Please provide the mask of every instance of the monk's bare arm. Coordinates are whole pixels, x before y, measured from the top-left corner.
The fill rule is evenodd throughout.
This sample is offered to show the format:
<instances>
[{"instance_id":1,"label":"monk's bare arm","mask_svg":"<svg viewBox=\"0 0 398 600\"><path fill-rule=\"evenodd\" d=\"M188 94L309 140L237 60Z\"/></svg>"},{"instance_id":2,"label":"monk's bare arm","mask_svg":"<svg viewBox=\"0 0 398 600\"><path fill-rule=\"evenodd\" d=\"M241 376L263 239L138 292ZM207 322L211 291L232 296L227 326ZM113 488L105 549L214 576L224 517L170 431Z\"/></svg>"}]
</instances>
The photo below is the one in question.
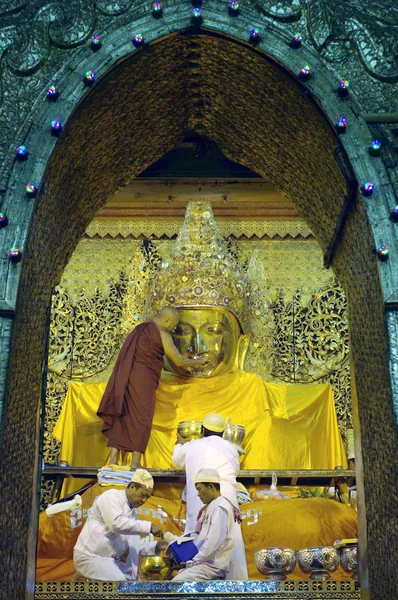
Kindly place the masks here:
<instances>
[{"instance_id":1,"label":"monk's bare arm","mask_svg":"<svg viewBox=\"0 0 398 600\"><path fill-rule=\"evenodd\" d=\"M207 360L205 357L197 358L193 359L186 357L182 356L174 344L172 337L170 333L160 330L160 334L162 339L163 347L165 355L178 367L187 368L194 366L202 365L206 364Z\"/></svg>"}]
</instances>

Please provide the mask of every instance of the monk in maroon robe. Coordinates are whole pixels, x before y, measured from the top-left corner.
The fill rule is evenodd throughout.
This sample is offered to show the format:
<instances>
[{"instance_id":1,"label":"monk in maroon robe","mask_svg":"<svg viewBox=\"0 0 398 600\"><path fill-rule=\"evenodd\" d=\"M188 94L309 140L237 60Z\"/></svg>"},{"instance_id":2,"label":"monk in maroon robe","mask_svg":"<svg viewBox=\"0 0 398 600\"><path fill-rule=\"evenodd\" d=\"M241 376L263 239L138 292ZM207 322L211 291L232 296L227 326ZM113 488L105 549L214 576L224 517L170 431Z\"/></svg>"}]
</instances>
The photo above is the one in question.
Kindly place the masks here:
<instances>
[{"instance_id":1,"label":"monk in maroon robe","mask_svg":"<svg viewBox=\"0 0 398 600\"><path fill-rule=\"evenodd\" d=\"M122 347L98 409L97 414L104 422L102 431L108 439L108 445L111 449L109 463L117 464L119 450L133 452L132 468L139 467L141 457L146 448L150 436L155 405L155 396L163 366L164 353L177 366L187 368L206 364L206 358L202 357L192 359L182 356L174 344L170 333L177 326L179 319L178 311L172 307L164 307L152 322L148 322L138 325L128 336Z\"/></svg>"}]
</instances>

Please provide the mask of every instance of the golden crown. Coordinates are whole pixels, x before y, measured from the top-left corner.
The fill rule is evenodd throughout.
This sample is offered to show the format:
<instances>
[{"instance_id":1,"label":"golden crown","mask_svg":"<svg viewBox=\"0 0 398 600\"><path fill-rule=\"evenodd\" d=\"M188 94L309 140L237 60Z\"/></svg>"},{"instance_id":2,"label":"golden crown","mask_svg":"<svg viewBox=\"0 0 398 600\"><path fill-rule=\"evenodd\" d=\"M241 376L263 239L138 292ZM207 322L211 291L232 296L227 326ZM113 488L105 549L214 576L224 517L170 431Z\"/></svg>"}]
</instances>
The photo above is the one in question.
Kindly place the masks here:
<instances>
[{"instance_id":1,"label":"golden crown","mask_svg":"<svg viewBox=\"0 0 398 600\"><path fill-rule=\"evenodd\" d=\"M244 333L250 331L250 286L248 278L228 249L226 241L218 228L209 202L190 202L187 207L184 221L172 250L169 262L163 264L161 268L150 281L148 292L149 309L153 314L166 305L181 307L195 306L223 307L229 309L237 318Z\"/></svg>"}]
</instances>

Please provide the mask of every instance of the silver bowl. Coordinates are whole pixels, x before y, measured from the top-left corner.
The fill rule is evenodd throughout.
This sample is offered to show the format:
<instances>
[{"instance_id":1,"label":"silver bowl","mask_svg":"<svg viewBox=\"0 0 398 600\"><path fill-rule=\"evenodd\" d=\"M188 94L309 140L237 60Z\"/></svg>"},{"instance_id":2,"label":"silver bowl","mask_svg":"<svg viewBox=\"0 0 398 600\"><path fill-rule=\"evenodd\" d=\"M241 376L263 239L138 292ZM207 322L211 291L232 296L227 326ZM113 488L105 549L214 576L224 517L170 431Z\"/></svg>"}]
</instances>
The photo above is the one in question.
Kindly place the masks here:
<instances>
[{"instance_id":1,"label":"silver bowl","mask_svg":"<svg viewBox=\"0 0 398 600\"><path fill-rule=\"evenodd\" d=\"M227 424L224 430L222 437L233 444L239 446L241 446L244 440L246 433L246 431L244 427L240 425L231 424Z\"/></svg>"},{"instance_id":2,"label":"silver bowl","mask_svg":"<svg viewBox=\"0 0 398 600\"><path fill-rule=\"evenodd\" d=\"M256 567L261 574L266 576L266 578L276 580L286 580L286 575L292 573L296 565L296 550L289 548L283 548L273 547L255 551L254 556Z\"/></svg>"},{"instance_id":3,"label":"silver bowl","mask_svg":"<svg viewBox=\"0 0 398 600\"><path fill-rule=\"evenodd\" d=\"M198 439L202 437L202 422L192 421L183 421L178 424L178 434L184 439L189 440L193 440Z\"/></svg>"},{"instance_id":4,"label":"silver bowl","mask_svg":"<svg viewBox=\"0 0 398 600\"><path fill-rule=\"evenodd\" d=\"M309 574L311 579L327 579L330 577L329 573L335 571L339 565L339 552L334 546L325 546L321 547L313 547L302 549L298 551L298 564L300 568L304 573Z\"/></svg>"},{"instance_id":5,"label":"silver bowl","mask_svg":"<svg viewBox=\"0 0 398 600\"><path fill-rule=\"evenodd\" d=\"M342 567L345 572L351 575L352 579L358 580L358 574L357 551L357 544L351 544L340 548L340 562Z\"/></svg>"},{"instance_id":6,"label":"silver bowl","mask_svg":"<svg viewBox=\"0 0 398 600\"><path fill-rule=\"evenodd\" d=\"M150 581L160 581L167 580L173 572L174 566L170 558L158 555L144 555L139 557L139 575L141 580Z\"/></svg>"}]
</instances>

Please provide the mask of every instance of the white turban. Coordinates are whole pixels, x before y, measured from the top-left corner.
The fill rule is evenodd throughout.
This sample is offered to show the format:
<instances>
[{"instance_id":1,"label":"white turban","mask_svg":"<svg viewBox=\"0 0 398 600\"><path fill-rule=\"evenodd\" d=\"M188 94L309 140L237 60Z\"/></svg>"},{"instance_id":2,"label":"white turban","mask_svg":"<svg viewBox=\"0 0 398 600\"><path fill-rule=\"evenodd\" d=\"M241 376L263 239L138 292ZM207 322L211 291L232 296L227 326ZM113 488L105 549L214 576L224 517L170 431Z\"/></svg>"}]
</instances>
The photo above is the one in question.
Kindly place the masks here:
<instances>
[{"instance_id":1,"label":"white turban","mask_svg":"<svg viewBox=\"0 0 398 600\"><path fill-rule=\"evenodd\" d=\"M151 475L148 471L138 468L134 473L131 478L131 482L133 483L137 483L145 486L148 488L153 489L154 483L153 477Z\"/></svg>"},{"instance_id":2,"label":"white turban","mask_svg":"<svg viewBox=\"0 0 398 600\"><path fill-rule=\"evenodd\" d=\"M203 422L203 426L207 429L211 431L220 433L224 431L225 425L225 421L223 416L215 413L211 413L204 418Z\"/></svg>"},{"instance_id":3,"label":"white turban","mask_svg":"<svg viewBox=\"0 0 398 600\"><path fill-rule=\"evenodd\" d=\"M213 469L204 468L204 469L199 470L193 478L194 483L220 483L220 476L217 470Z\"/></svg>"}]
</instances>

